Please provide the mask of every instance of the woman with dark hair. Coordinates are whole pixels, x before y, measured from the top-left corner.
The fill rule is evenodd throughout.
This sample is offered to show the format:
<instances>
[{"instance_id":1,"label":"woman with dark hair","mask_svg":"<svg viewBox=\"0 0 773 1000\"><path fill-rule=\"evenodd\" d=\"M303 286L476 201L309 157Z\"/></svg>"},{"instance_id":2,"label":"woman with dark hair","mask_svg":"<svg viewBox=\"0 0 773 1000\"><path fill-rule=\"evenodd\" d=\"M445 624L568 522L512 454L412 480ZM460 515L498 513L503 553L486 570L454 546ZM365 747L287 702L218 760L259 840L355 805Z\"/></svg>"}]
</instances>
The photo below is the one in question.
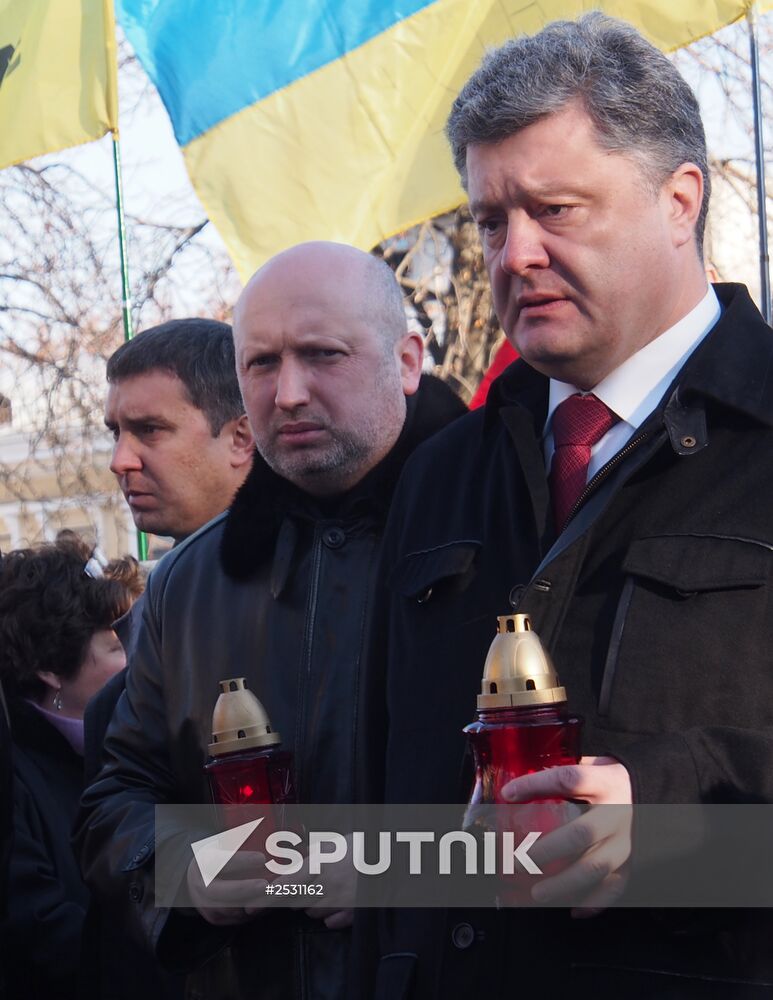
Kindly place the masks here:
<instances>
[{"instance_id":1,"label":"woman with dark hair","mask_svg":"<svg viewBox=\"0 0 773 1000\"><path fill-rule=\"evenodd\" d=\"M63 543L8 553L0 564L0 677L7 696L13 746L13 811L14 838L10 864L7 913L2 928L7 958L6 983L9 997L74 998L81 956L81 933L89 897L70 846L70 834L83 785L83 712L88 701L125 663L125 656L111 624L131 606L128 589L115 579L93 577L78 546Z\"/></svg>"}]
</instances>

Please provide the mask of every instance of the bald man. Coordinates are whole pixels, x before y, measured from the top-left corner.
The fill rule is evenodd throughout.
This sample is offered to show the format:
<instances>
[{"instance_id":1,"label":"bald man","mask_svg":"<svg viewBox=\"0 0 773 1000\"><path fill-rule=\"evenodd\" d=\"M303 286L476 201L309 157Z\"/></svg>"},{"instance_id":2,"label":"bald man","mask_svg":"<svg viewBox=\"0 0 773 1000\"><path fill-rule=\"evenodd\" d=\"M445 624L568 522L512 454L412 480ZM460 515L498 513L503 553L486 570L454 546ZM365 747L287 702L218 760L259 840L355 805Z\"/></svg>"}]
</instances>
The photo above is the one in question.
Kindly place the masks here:
<instances>
[{"instance_id":1,"label":"bald man","mask_svg":"<svg viewBox=\"0 0 773 1000\"><path fill-rule=\"evenodd\" d=\"M443 384L421 376L422 339L407 330L401 292L391 270L382 261L347 246L313 242L292 248L269 261L249 282L235 308L234 323L237 375L260 457L229 510L167 556L150 578L145 618L125 695L115 712L106 743L107 764L85 796L79 835L82 868L93 891L124 897L158 956L174 956L176 967L194 967L229 940L236 987L208 971L207 998L223 995L280 1000L340 998L344 993L349 933L347 912L256 914L255 879L235 879L227 887L242 903L223 898L221 884L204 887L196 864L189 866L188 883L197 913L162 913L153 904L153 806L159 803L209 801L203 770L208 753L212 711L222 678L244 675L293 755L298 801L316 803L363 801L369 760L381 751L379 725L362 725L372 714L366 699L370 677L381 669L379 557L384 524L399 471L414 447L465 409Z\"/></svg>"}]
</instances>

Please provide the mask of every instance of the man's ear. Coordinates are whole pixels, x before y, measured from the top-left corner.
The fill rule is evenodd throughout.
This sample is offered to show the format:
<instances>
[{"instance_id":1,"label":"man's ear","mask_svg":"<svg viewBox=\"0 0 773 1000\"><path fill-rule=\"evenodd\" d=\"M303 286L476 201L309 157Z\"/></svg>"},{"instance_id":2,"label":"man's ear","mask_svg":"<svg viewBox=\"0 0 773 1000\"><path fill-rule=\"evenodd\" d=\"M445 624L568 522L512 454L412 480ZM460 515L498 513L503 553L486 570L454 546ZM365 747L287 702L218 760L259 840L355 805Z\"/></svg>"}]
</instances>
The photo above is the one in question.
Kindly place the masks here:
<instances>
[{"instance_id":1,"label":"man's ear","mask_svg":"<svg viewBox=\"0 0 773 1000\"><path fill-rule=\"evenodd\" d=\"M700 167L691 162L685 162L679 166L665 183L663 190L667 198L668 219L671 230L674 246L679 247L695 238L695 231L702 204L704 189L703 176Z\"/></svg>"},{"instance_id":2,"label":"man's ear","mask_svg":"<svg viewBox=\"0 0 773 1000\"><path fill-rule=\"evenodd\" d=\"M412 395L417 391L422 370L424 346L422 337L417 332L409 332L397 342L395 349L399 364L403 390L405 395Z\"/></svg>"},{"instance_id":3,"label":"man's ear","mask_svg":"<svg viewBox=\"0 0 773 1000\"><path fill-rule=\"evenodd\" d=\"M239 417L226 423L223 428L223 433L227 433L230 439L231 459L232 468L240 468L252 462L255 444L246 413Z\"/></svg>"}]
</instances>

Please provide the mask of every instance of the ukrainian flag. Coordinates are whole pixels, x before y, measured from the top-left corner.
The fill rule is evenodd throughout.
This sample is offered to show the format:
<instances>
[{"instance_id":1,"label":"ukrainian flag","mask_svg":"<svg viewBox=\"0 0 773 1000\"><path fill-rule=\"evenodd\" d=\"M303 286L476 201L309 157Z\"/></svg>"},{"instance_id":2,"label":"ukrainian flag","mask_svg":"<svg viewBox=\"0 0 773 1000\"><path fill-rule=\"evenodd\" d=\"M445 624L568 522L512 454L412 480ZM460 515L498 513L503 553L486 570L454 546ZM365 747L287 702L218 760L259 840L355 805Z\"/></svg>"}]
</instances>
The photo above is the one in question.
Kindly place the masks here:
<instances>
[{"instance_id":1,"label":"ukrainian flag","mask_svg":"<svg viewBox=\"0 0 773 1000\"><path fill-rule=\"evenodd\" d=\"M0 168L19 163L36 156L95 139L118 127L115 31L112 0L0 0Z\"/></svg>"},{"instance_id":2,"label":"ukrainian flag","mask_svg":"<svg viewBox=\"0 0 773 1000\"><path fill-rule=\"evenodd\" d=\"M168 110L195 189L244 279L270 255L296 242L316 238L343 241L367 249L395 232L464 201L442 132L453 98L480 60L485 49L519 33L533 33L553 19L570 18L599 7L638 26L654 43L667 50L689 43L744 15L750 0L613 0L604 3L579 0L248 0L117 0L119 19Z\"/></svg>"}]
</instances>

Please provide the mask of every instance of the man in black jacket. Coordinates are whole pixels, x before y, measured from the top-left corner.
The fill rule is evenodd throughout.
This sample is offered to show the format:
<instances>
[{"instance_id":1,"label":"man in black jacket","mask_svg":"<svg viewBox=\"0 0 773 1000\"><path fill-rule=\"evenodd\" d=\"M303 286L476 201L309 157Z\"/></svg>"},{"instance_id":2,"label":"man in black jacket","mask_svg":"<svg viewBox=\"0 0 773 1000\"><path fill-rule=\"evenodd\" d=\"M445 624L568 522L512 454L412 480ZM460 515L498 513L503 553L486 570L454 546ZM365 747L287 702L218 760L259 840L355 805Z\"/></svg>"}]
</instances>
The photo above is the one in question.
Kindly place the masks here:
<instances>
[{"instance_id":1,"label":"man in black jacket","mask_svg":"<svg viewBox=\"0 0 773 1000\"><path fill-rule=\"evenodd\" d=\"M178 544L228 507L252 466L254 445L236 378L232 329L227 323L190 317L172 320L143 331L117 349L108 360L105 422L115 441L110 466L122 490L137 528L152 534L171 537ZM182 994L182 984L166 977L163 985L149 959L123 932L119 920L92 903L87 922L92 973L97 978L88 986L95 997L109 990L116 999L148 991L158 996ZM86 785L93 780L101 767L105 735L114 710L127 681L125 669L110 680L88 704L84 718L84 765ZM129 659L133 655L144 603L144 596L114 625Z\"/></svg>"},{"instance_id":2,"label":"man in black jacket","mask_svg":"<svg viewBox=\"0 0 773 1000\"><path fill-rule=\"evenodd\" d=\"M172 538L178 544L228 507L250 470L255 449L236 378L232 329L228 324L201 318L182 318L144 330L118 348L108 360L106 374L109 386L105 408L105 422L115 441L110 465L130 508L137 529ZM87 782L94 777L100 765L102 745L112 712L125 685L125 671L111 680L89 704L85 718L85 766ZM142 598L115 626L128 657L133 651L143 603Z\"/></svg>"},{"instance_id":3,"label":"man in black jacket","mask_svg":"<svg viewBox=\"0 0 773 1000\"><path fill-rule=\"evenodd\" d=\"M456 100L446 129L480 232L498 317L521 358L494 383L485 409L448 428L413 456L395 498L385 546L395 595L389 656L386 800L396 802L465 801L472 785L461 730L473 717L485 657L499 613L525 611L552 655L573 710L586 717L581 763L518 778L503 790L510 802L553 797L599 803L772 802L773 798L773 629L769 612L773 543L773 508L765 499L773 486L773 340L744 288L707 285L700 254L709 190L705 139L696 100L671 63L630 27L597 13L512 41L488 55ZM582 895L583 911L386 913L383 917L377 998L509 997L519 993L605 997L725 997L769 995L771 921L741 914L607 910L627 887L631 842L626 824L601 830L592 811L576 821L575 861L536 891L555 904L569 888ZM438 665L443 671L444 711L426 711L436 696Z\"/></svg>"},{"instance_id":4,"label":"man in black jacket","mask_svg":"<svg viewBox=\"0 0 773 1000\"><path fill-rule=\"evenodd\" d=\"M249 915L244 908L220 907L189 868L198 916L153 907L154 804L208 802L203 766L211 738L212 712L222 678L244 675L294 756L298 799L303 802L361 802L372 761L383 753L383 734L362 724L370 709L371 676L380 672L384 622L378 566L383 528L398 474L415 446L465 409L441 382L421 379L421 337L407 331L402 296L390 268L375 258L345 246L313 242L287 251L267 263L247 285L235 311L236 368L260 457L229 510L165 557L151 575L137 648L105 743L106 766L85 796L79 835L83 872L94 890L111 896L131 915L158 956L178 968L193 968L230 940L237 995L264 998L338 998L344 989L349 935L346 913ZM226 986L208 965L209 982L200 991L209 998L225 995ZM233 892L254 891L244 905L260 906L255 886L234 879Z\"/></svg>"}]
</instances>

